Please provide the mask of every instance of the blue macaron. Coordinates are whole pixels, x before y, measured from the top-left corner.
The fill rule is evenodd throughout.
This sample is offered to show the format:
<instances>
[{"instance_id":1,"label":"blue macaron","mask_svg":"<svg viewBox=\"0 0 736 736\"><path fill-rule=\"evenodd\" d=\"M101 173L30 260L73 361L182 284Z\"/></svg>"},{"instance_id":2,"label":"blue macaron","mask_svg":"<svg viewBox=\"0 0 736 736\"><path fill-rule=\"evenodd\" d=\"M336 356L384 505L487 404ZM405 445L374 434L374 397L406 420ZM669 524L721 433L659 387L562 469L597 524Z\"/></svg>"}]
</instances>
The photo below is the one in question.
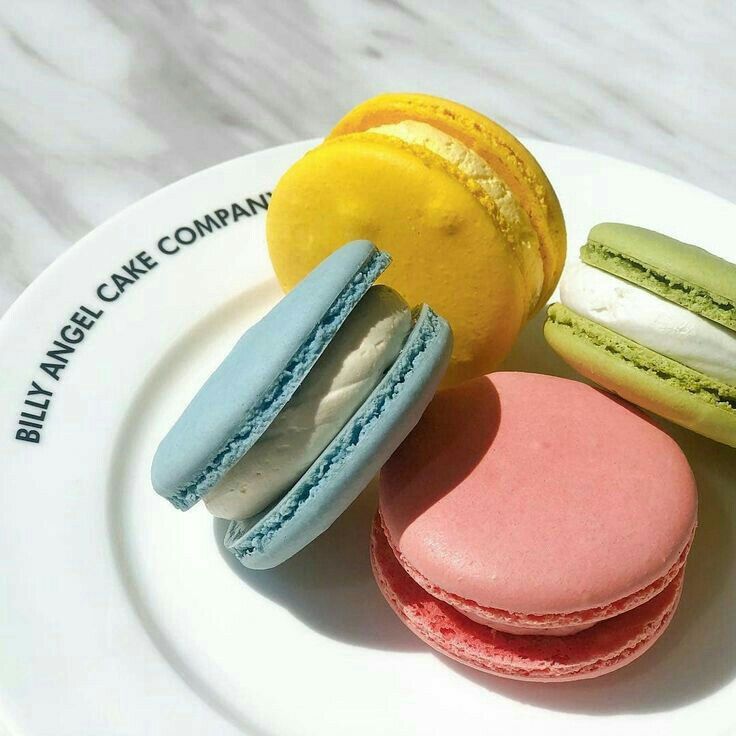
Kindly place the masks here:
<instances>
[{"instance_id":1,"label":"blue macaron","mask_svg":"<svg viewBox=\"0 0 736 736\"><path fill-rule=\"evenodd\" d=\"M389 264L391 258L367 241L353 241L335 252L310 273L260 321L248 330L195 396L158 447L150 472L154 489L182 511L190 508L210 491L249 451L288 403L358 303ZM424 305L413 310L414 323L397 357L367 398L296 483L263 512L247 520L230 522L224 545L247 567L259 569L274 567L290 557L328 528L359 494L417 422L432 397L446 369L452 347L452 333L446 321Z\"/></svg>"}]
</instances>

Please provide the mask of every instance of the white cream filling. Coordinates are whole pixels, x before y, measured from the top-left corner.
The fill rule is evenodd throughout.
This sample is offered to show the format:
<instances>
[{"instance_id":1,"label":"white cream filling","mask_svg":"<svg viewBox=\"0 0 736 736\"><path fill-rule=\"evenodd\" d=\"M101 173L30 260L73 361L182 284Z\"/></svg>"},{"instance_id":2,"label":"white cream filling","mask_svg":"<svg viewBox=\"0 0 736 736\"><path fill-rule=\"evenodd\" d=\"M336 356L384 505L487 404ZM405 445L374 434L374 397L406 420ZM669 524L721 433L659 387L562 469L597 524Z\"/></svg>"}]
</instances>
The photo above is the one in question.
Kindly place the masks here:
<instances>
[{"instance_id":1,"label":"white cream filling","mask_svg":"<svg viewBox=\"0 0 736 736\"><path fill-rule=\"evenodd\" d=\"M405 301L394 291L384 286L373 286L354 309L298 389L271 425L255 444L209 493L204 500L209 511L215 516L226 519L246 519L262 511L288 491L312 464L366 399L396 359L412 326L411 312Z\"/></svg>"},{"instance_id":2,"label":"white cream filling","mask_svg":"<svg viewBox=\"0 0 736 736\"><path fill-rule=\"evenodd\" d=\"M395 137L408 144L423 146L456 167L464 174L475 181L494 201L501 216L509 226L510 236L517 238L531 292L531 302L532 308L536 303L542 290L544 274L538 237L525 210L520 206L513 193L482 157L455 138L426 123L410 120L405 120L400 122L371 128L366 132Z\"/></svg>"},{"instance_id":3,"label":"white cream filling","mask_svg":"<svg viewBox=\"0 0 736 736\"><path fill-rule=\"evenodd\" d=\"M560 283L560 298L562 303L571 310L641 345L671 358L708 376L736 386L736 333L663 298L639 286L584 263L577 261L568 264Z\"/></svg>"}]
</instances>

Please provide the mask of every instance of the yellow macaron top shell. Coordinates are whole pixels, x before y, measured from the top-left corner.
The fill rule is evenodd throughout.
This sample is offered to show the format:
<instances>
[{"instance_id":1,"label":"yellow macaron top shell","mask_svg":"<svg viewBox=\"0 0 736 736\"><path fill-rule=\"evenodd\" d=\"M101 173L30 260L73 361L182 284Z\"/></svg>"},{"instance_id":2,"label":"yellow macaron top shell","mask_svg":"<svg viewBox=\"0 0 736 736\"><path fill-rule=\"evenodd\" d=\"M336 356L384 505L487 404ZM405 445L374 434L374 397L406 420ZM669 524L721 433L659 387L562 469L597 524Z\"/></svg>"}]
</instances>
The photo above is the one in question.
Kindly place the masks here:
<instances>
[{"instance_id":1,"label":"yellow macaron top shell","mask_svg":"<svg viewBox=\"0 0 736 736\"><path fill-rule=\"evenodd\" d=\"M368 133L393 136L409 144L425 148L442 158L479 186L488 196L483 198L483 202L489 209L519 260L529 296L530 311L535 308L542 291L544 274L538 237L532 226L528 216L506 184L478 154L458 140L429 124L410 120L405 120L397 123L388 124L369 129Z\"/></svg>"},{"instance_id":2,"label":"yellow macaron top shell","mask_svg":"<svg viewBox=\"0 0 736 736\"><path fill-rule=\"evenodd\" d=\"M566 258L566 232L563 214L557 197L546 175L532 154L510 133L491 119L459 103L429 95L412 93L388 93L374 97L356 106L341 119L330 134L330 138L405 120L424 122L448 134L475 152L486 161L511 190L527 213L538 234L545 273L544 286L533 312L538 311L547 301L557 285Z\"/></svg>"},{"instance_id":3,"label":"yellow macaron top shell","mask_svg":"<svg viewBox=\"0 0 736 736\"><path fill-rule=\"evenodd\" d=\"M559 278L565 256L565 228L559 204L549 182L534 158L511 134L482 115L455 103L424 95L398 94L377 96L349 112L322 144L293 165L274 188L267 219L267 238L274 269L283 288L288 291L323 259L349 240L367 238L393 256L393 264L381 280L398 291L410 304L427 303L450 322L454 333L454 350L445 386L492 371L505 358L525 321L547 301Z\"/></svg>"},{"instance_id":4,"label":"yellow macaron top shell","mask_svg":"<svg viewBox=\"0 0 736 736\"><path fill-rule=\"evenodd\" d=\"M267 235L272 262L281 284L288 291L323 259L346 242L358 238L368 238L393 256L392 265L380 280L396 289L410 305L426 302L450 322L454 335L454 351L445 384L460 382L501 361L511 347L528 313L528 301L519 261L480 198L481 187L437 155L424 148L407 144L396 138L367 132L335 138L311 151L288 170L273 192L267 222Z\"/></svg>"}]
</instances>

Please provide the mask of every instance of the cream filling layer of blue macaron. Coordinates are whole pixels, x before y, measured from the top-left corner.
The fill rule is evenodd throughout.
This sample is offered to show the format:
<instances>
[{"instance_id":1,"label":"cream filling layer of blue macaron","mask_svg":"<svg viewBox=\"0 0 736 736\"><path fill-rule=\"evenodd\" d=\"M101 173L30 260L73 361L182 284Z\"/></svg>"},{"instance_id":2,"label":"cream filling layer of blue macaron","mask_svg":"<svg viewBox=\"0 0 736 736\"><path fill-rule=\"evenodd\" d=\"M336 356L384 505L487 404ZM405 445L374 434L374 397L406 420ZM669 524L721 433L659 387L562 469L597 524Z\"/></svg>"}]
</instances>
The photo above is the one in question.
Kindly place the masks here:
<instances>
[{"instance_id":1,"label":"cream filling layer of blue macaron","mask_svg":"<svg viewBox=\"0 0 736 736\"><path fill-rule=\"evenodd\" d=\"M208 510L217 517L234 520L247 519L266 509L288 491L319 456L363 403L395 361L412 327L411 311L406 303L395 291L383 286L373 286L353 310L298 389L270 426L247 453L235 464L204 498Z\"/></svg>"},{"instance_id":2,"label":"cream filling layer of blue macaron","mask_svg":"<svg viewBox=\"0 0 736 736\"><path fill-rule=\"evenodd\" d=\"M736 386L736 333L632 283L587 264L577 261L567 265L560 283L560 301L572 311L637 343L711 377Z\"/></svg>"}]
</instances>

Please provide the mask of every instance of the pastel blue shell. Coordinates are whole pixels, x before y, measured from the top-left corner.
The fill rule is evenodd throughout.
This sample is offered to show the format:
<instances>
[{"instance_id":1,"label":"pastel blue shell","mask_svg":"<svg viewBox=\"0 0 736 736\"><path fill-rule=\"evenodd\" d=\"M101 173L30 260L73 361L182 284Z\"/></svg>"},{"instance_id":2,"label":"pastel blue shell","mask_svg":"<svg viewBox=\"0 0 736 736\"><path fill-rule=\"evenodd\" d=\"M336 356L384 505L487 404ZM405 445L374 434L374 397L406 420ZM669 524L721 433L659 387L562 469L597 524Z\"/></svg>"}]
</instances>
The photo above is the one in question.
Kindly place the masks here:
<instances>
[{"instance_id":1,"label":"pastel blue shell","mask_svg":"<svg viewBox=\"0 0 736 736\"><path fill-rule=\"evenodd\" d=\"M272 422L293 394L355 306L390 262L390 256L380 252L369 241L354 241L337 250L308 275L261 320L243 335L229 354L198 392L160 444L152 462L151 477L154 489L181 510L190 509L245 454Z\"/></svg>"},{"instance_id":2,"label":"pastel blue shell","mask_svg":"<svg viewBox=\"0 0 736 736\"><path fill-rule=\"evenodd\" d=\"M394 364L361 407L310 468L287 494L256 520L230 522L223 544L247 567L257 569L271 568L291 557L328 528L369 483L418 421L432 397L445 371L452 349L452 334L448 324L425 305L418 312L415 324Z\"/></svg>"}]
</instances>

